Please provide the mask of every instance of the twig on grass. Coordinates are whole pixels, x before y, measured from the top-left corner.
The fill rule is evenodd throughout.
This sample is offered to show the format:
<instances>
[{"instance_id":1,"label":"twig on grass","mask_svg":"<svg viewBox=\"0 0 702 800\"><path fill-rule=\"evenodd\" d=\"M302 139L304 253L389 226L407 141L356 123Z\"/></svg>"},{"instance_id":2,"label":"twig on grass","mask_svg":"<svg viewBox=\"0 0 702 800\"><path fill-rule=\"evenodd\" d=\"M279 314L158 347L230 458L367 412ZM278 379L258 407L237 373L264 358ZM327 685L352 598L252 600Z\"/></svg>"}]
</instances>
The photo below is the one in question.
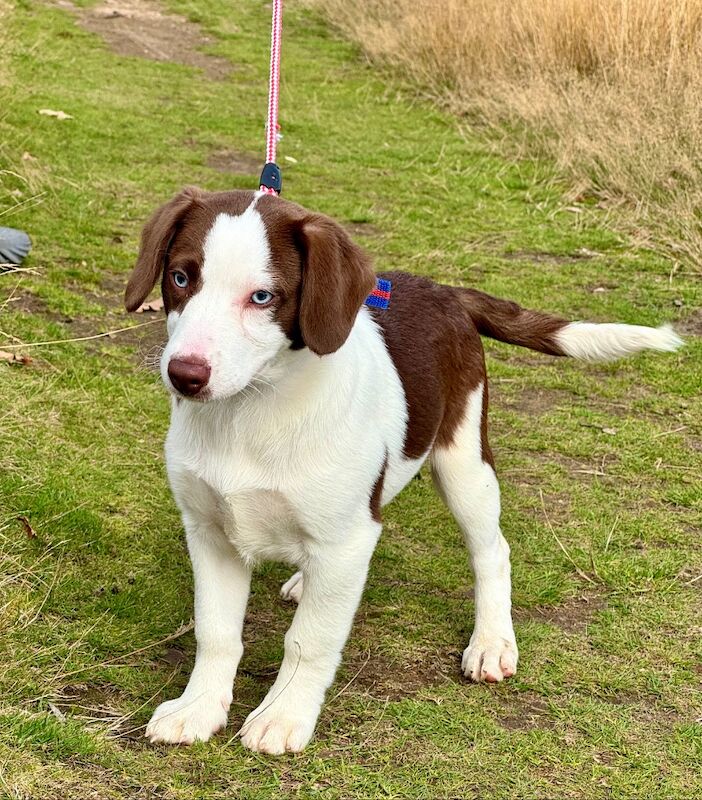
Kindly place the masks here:
<instances>
[{"instance_id":1,"label":"twig on grass","mask_svg":"<svg viewBox=\"0 0 702 800\"><path fill-rule=\"evenodd\" d=\"M51 594L57 583L63 560L63 552L62 552L57 563L53 579L48 589L42 602L32 618L23 624L18 630L24 630L32 625L39 617Z\"/></svg>"},{"instance_id":2,"label":"twig on grass","mask_svg":"<svg viewBox=\"0 0 702 800\"><path fill-rule=\"evenodd\" d=\"M386 712L389 704L390 698L391 697L387 696L384 703L383 708L380 715L375 725L364 739L361 745L361 750L365 749L369 741L378 728L382 722Z\"/></svg>"},{"instance_id":3,"label":"twig on grass","mask_svg":"<svg viewBox=\"0 0 702 800\"><path fill-rule=\"evenodd\" d=\"M10 302L11 303L14 299L17 291L21 285L22 279L20 278L12 289L10 293L4 301L0 305L0 313L3 312Z\"/></svg>"},{"instance_id":4,"label":"twig on grass","mask_svg":"<svg viewBox=\"0 0 702 800\"><path fill-rule=\"evenodd\" d=\"M154 642L123 655L95 664L88 665L66 673L62 677L64 679L83 672L102 667L114 665L121 660L143 652L180 637L194 629L194 621L192 620L187 623L182 625L173 633L158 641Z\"/></svg>"},{"instance_id":5,"label":"twig on grass","mask_svg":"<svg viewBox=\"0 0 702 800\"><path fill-rule=\"evenodd\" d=\"M27 198L0 212L0 217L13 213L19 209L24 207L25 211L32 207L42 202L44 197L48 193L44 192L41 192L37 194Z\"/></svg>"},{"instance_id":6,"label":"twig on grass","mask_svg":"<svg viewBox=\"0 0 702 800\"><path fill-rule=\"evenodd\" d=\"M581 569L570 554L561 541L556 533L550 520L546 509L543 492L540 488L539 493L547 525L549 529L563 553L576 570L577 574L585 580L594 585L598 583Z\"/></svg>"},{"instance_id":7,"label":"twig on grass","mask_svg":"<svg viewBox=\"0 0 702 800\"><path fill-rule=\"evenodd\" d=\"M664 437L670 435L681 432L687 429L687 425L683 425L674 429L657 433L652 435L652 439Z\"/></svg>"},{"instance_id":8,"label":"twig on grass","mask_svg":"<svg viewBox=\"0 0 702 800\"><path fill-rule=\"evenodd\" d=\"M161 318L126 327L88 336L39 342L3 345L3 347L10 349L29 348L69 343L83 342L111 336L146 326L162 322Z\"/></svg>"},{"instance_id":9,"label":"twig on grass","mask_svg":"<svg viewBox=\"0 0 702 800\"><path fill-rule=\"evenodd\" d=\"M605 544L604 553L606 555L614 532L618 524L620 518L618 514L610 530Z\"/></svg>"},{"instance_id":10,"label":"twig on grass","mask_svg":"<svg viewBox=\"0 0 702 800\"><path fill-rule=\"evenodd\" d=\"M180 667L176 667L168 679L156 692L133 711L129 713L116 718L107 728L111 732L119 728L122 724L136 715L143 708L148 705L171 684L175 677L180 671ZM123 738L147 727L148 723L117 734L113 738ZM191 702L195 702L201 698L201 694Z\"/></svg>"},{"instance_id":11,"label":"twig on grass","mask_svg":"<svg viewBox=\"0 0 702 800\"><path fill-rule=\"evenodd\" d=\"M371 652L369 651L366 659L361 666L349 681L328 701L327 705L330 705L332 703L345 692L358 677L365 668L369 662L371 656Z\"/></svg>"},{"instance_id":12,"label":"twig on grass","mask_svg":"<svg viewBox=\"0 0 702 800\"><path fill-rule=\"evenodd\" d=\"M26 273L35 275L39 275L39 269L28 267L22 267L10 262L0 262L0 276L7 276L16 273Z\"/></svg>"}]
</instances>

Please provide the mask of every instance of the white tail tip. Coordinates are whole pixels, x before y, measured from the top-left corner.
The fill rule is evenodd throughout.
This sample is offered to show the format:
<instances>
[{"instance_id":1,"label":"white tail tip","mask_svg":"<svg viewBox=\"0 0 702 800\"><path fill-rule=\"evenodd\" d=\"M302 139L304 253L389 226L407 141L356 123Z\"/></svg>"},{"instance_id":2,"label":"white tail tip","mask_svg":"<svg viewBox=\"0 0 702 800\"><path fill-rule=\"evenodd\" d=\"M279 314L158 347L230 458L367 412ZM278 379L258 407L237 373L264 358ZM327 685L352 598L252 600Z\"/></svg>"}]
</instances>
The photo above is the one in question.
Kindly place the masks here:
<instances>
[{"instance_id":1,"label":"white tail tip","mask_svg":"<svg viewBox=\"0 0 702 800\"><path fill-rule=\"evenodd\" d=\"M582 360L591 361L605 361L618 359L645 350L674 351L684 344L683 340L678 336L670 325L664 325L658 328L614 323L601 324L584 322L573 322L565 326L554 335L555 340L566 355Z\"/></svg>"}]
</instances>

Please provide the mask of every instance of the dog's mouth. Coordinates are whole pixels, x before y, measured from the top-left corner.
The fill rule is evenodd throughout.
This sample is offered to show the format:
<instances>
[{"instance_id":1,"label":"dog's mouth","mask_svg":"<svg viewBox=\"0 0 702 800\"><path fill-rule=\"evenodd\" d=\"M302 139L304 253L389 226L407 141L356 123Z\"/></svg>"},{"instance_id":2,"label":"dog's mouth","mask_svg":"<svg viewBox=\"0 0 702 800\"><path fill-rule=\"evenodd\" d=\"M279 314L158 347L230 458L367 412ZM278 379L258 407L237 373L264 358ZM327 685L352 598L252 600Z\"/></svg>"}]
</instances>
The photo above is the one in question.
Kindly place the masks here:
<instances>
[{"instance_id":1,"label":"dog's mouth","mask_svg":"<svg viewBox=\"0 0 702 800\"><path fill-rule=\"evenodd\" d=\"M179 405L181 401L185 401L194 403L205 404L213 400L212 393L208 388L195 395L190 395L184 394L174 389L170 389L170 392Z\"/></svg>"}]
</instances>

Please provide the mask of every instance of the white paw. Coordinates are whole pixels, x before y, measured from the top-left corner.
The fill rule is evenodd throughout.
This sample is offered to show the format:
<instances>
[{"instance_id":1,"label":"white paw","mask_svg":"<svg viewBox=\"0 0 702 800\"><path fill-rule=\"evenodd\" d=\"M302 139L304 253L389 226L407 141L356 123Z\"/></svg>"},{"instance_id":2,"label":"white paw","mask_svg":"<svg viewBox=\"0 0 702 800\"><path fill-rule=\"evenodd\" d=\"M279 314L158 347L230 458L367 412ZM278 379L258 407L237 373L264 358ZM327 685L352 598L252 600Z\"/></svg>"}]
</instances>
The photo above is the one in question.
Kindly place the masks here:
<instances>
[{"instance_id":1,"label":"white paw","mask_svg":"<svg viewBox=\"0 0 702 800\"><path fill-rule=\"evenodd\" d=\"M508 638L488 634L478 635L474 633L468 646L463 653L462 664L462 669L465 676L476 682L484 681L493 683L498 682L515 674L517 666L518 654L516 643L513 637Z\"/></svg>"},{"instance_id":2,"label":"white paw","mask_svg":"<svg viewBox=\"0 0 702 800\"><path fill-rule=\"evenodd\" d=\"M221 697L208 693L198 695L185 693L179 698L165 702L158 706L146 728L146 737L153 743L191 744L196 740L206 741L214 734L226 726L230 698Z\"/></svg>"},{"instance_id":3,"label":"white paw","mask_svg":"<svg viewBox=\"0 0 702 800\"><path fill-rule=\"evenodd\" d=\"M301 599L303 590L303 573L299 570L286 582L282 586L280 592L282 598L287 601L294 601L295 603L299 603Z\"/></svg>"},{"instance_id":4,"label":"white paw","mask_svg":"<svg viewBox=\"0 0 702 800\"><path fill-rule=\"evenodd\" d=\"M249 715L241 730L241 740L243 745L253 751L275 755L303 750L312 737L320 708L304 709L289 703L284 705L274 702L268 707L270 701L264 700L260 707Z\"/></svg>"}]
</instances>

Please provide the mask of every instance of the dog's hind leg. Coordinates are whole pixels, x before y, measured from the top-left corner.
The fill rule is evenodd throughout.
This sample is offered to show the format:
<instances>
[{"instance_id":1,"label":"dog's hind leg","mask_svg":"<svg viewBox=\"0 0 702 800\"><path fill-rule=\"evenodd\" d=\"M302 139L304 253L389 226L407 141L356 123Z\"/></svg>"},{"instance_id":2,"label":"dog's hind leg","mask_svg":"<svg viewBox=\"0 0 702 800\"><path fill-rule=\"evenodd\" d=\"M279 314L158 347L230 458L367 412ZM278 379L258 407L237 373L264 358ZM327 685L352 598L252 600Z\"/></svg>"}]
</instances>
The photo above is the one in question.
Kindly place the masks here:
<instances>
[{"instance_id":1,"label":"dog's hind leg","mask_svg":"<svg viewBox=\"0 0 702 800\"><path fill-rule=\"evenodd\" d=\"M302 571L298 571L289 578L282 586L280 592L282 599L288 601L300 602L302 596L304 585L304 580Z\"/></svg>"},{"instance_id":2,"label":"dog's hind leg","mask_svg":"<svg viewBox=\"0 0 702 800\"><path fill-rule=\"evenodd\" d=\"M487 445L483 417L484 412L483 397L484 384L482 383L469 395L463 420L447 446L435 445L432 454L433 476L439 492L460 526L471 557L475 587L475 627L468 646L463 653L462 668L465 675L475 681L497 682L515 673L518 655L511 617L511 593L509 547L500 530L500 500L499 487Z\"/></svg>"}]
</instances>

